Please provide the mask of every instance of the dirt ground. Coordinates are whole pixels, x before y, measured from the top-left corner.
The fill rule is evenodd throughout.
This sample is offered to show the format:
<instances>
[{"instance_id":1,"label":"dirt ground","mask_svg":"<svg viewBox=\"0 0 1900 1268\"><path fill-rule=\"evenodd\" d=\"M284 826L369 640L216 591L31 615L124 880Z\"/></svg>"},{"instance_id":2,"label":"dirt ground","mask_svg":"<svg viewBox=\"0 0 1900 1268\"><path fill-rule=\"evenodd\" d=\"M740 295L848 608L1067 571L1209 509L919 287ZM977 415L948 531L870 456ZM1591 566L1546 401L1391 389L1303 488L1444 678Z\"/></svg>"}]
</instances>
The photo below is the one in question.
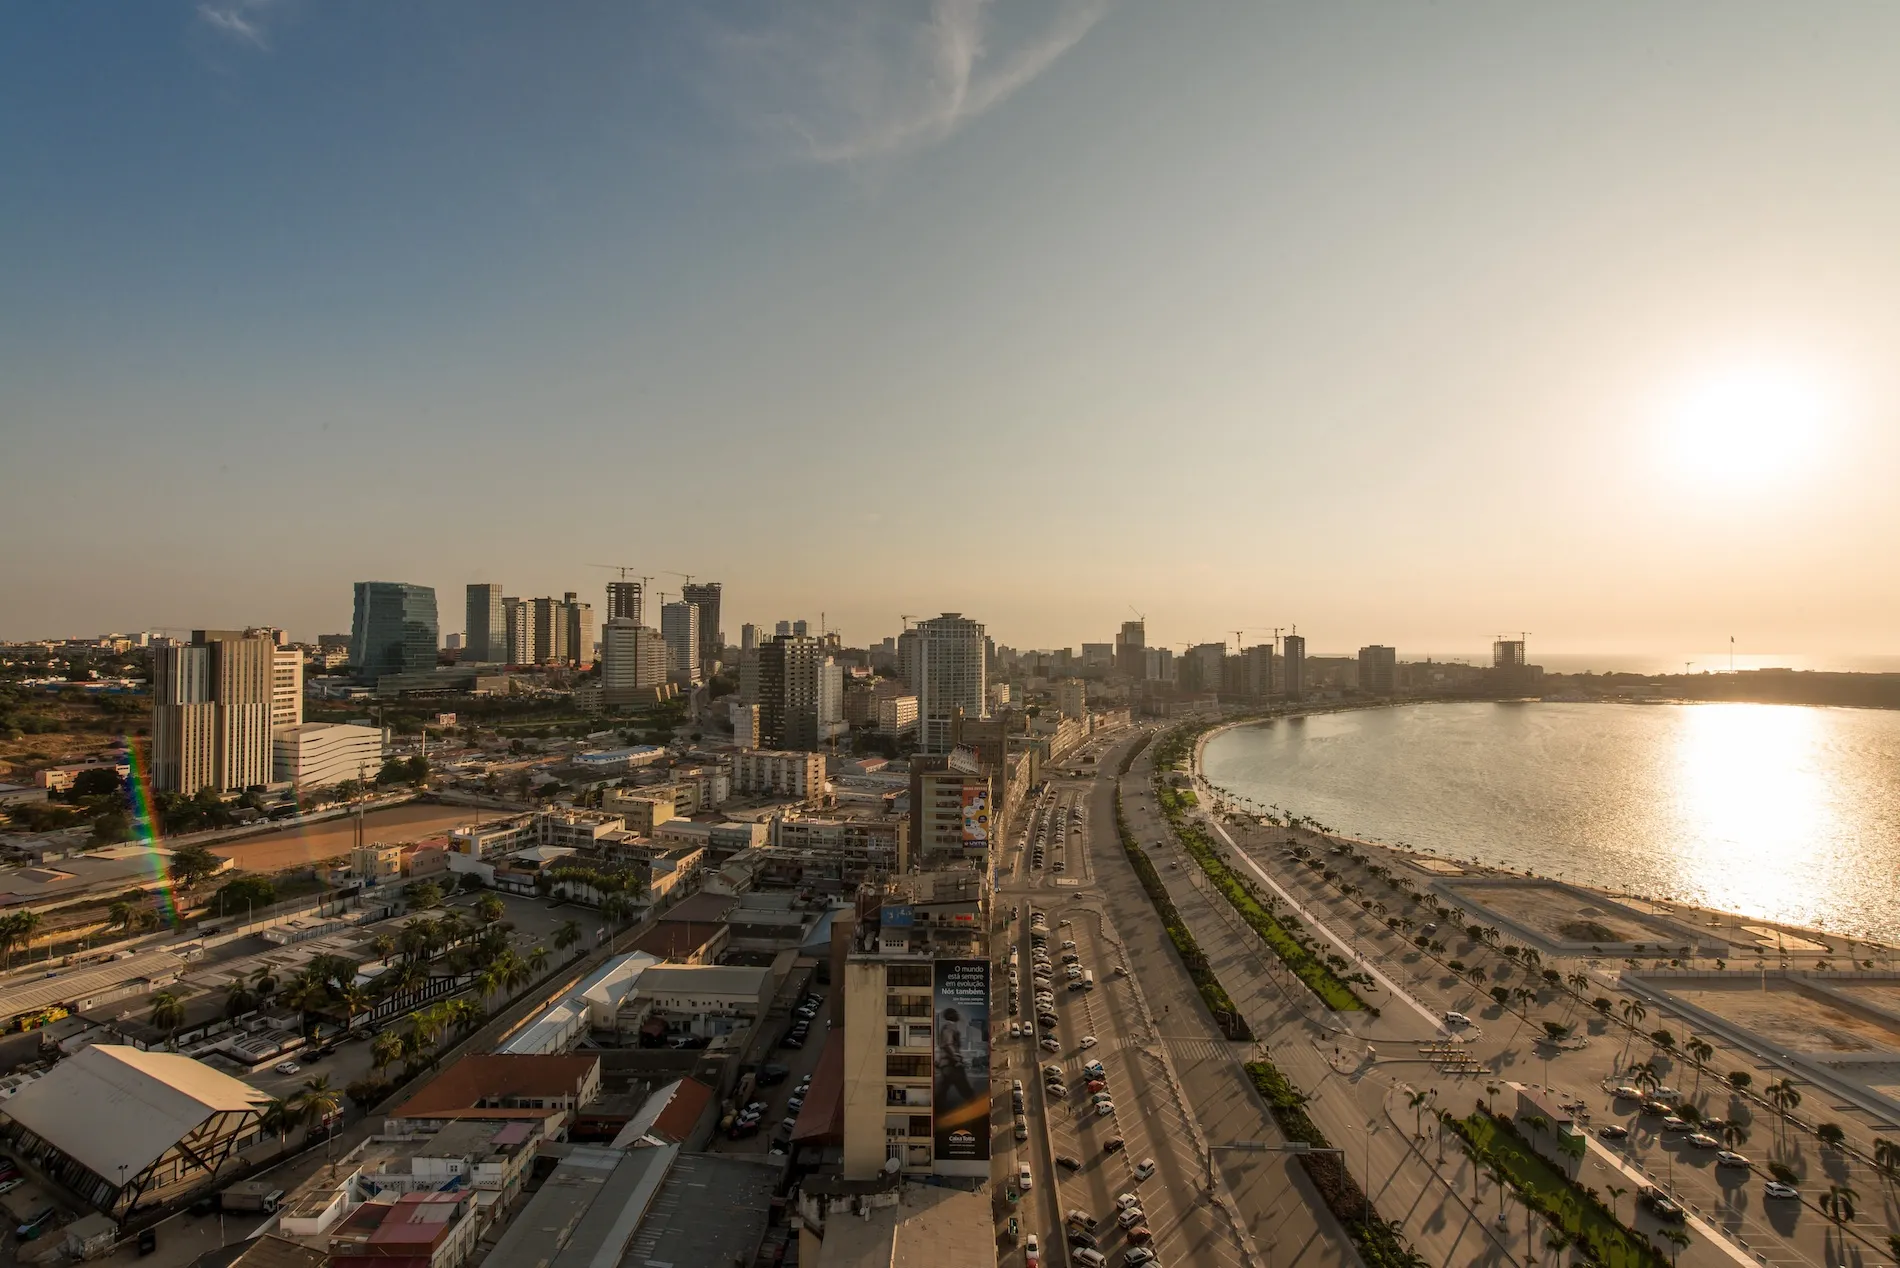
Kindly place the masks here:
<instances>
[{"instance_id":1,"label":"dirt ground","mask_svg":"<svg viewBox=\"0 0 1900 1268\"><path fill-rule=\"evenodd\" d=\"M1845 994L1863 999L1871 1005L1900 1014L1900 984L1860 983L1845 981L1828 983Z\"/></svg>"},{"instance_id":2,"label":"dirt ground","mask_svg":"<svg viewBox=\"0 0 1900 1268\"><path fill-rule=\"evenodd\" d=\"M1554 886L1528 884L1460 890L1459 895L1475 921L1483 919L1473 908L1489 908L1557 942L1579 942L1677 944L1682 939L1668 930L1636 920L1627 911L1609 904L1579 900L1575 895ZM1601 926L1608 934L1594 933L1582 927L1589 924Z\"/></svg>"},{"instance_id":3,"label":"dirt ground","mask_svg":"<svg viewBox=\"0 0 1900 1268\"><path fill-rule=\"evenodd\" d=\"M348 855L356 840L356 821L350 817L264 834L210 847L214 854L234 860L239 868L255 872L271 872L303 867L328 858ZM476 811L465 807L412 804L371 812L364 817L364 841L393 843L417 840L476 820ZM482 817L492 819L496 813L488 811Z\"/></svg>"},{"instance_id":4,"label":"dirt ground","mask_svg":"<svg viewBox=\"0 0 1900 1268\"><path fill-rule=\"evenodd\" d=\"M1700 990L1671 983L1672 992L1682 999L1758 1034L1771 1044L1791 1051L1854 1053L1889 1051L1900 1053L1900 1027L1889 1027L1852 1014L1821 997L1807 993L1794 983L1770 981L1765 992L1759 983L1738 982L1725 986L1708 985Z\"/></svg>"}]
</instances>

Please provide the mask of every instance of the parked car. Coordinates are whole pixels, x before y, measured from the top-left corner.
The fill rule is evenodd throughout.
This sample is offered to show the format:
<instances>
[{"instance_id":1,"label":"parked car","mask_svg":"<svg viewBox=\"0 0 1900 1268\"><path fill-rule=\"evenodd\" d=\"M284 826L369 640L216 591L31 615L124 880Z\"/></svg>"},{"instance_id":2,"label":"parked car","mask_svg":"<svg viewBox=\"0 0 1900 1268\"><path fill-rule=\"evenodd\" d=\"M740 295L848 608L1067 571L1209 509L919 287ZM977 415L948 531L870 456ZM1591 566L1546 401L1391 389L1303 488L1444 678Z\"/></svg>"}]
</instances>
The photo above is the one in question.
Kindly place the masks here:
<instances>
[{"instance_id":1,"label":"parked car","mask_svg":"<svg viewBox=\"0 0 1900 1268\"><path fill-rule=\"evenodd\" d=\"M1152 1239L1151 1230L1144 1224L1126 1230L1126 1239L1133 1248L1126 1253L1124 1264L1137 1265L1151 1263L1155 1260L1154 1252L1146 1247Z\"/></svg>"},{"instance_id":2,"label":"parked car","mask_svg":"<svg viewBox=\"0 0 1900 1268\"><path fill-rule=\"evenodd\" d=\"M1683 1208L1656 1188L1651 1187L1645 1189L1641 1197L1641 1203L1659 1219L1671 1223L1683 1221L1684 1217Z\"/></svg>"},{"instance_id":3,"label":"parked car","mask_svg":"<svg viewBox=\"0 0 1900 1268\"><path fill-rule=\"evenodd\" d=\"M301 1067L294 1062L286 1060L273 1066L273 1070L282 1075L294 1075L301 1072Z\"/></svg>"},{"instance_id":4,"label":"parked car","mask_svg":"<svg viewBox=\"0 0 1900 1268\"><path fill-rule=\"evenodd\" d=\"M1040 1260L1040 1243L1036 1234L1031 1233L1026 1236L1024 1243L1024 1251L1026 1268L1039 1268Z\"/></svg>"},{"instance_id":5,"label":"parked car","mask_svg":"<svg viewBox=\"0 0 1900 1268\"><path fill-rule=\"evenodd\" d=\"M1598 1134L1600 1139L1614 1141L1626 1139L1630 1133L1626 1127L1612 1124L1599 1129Z\"/></svg>"},{"instance_id":6,"label":"parked car","mask_svg":"<svg viewBox=\"0 0 1900 1268\"><path fill-rule=\"evenodd\" d=\"M1113 1136L1103 1143L1103 1154L1113 1154L1121 1151L1126 1146L1122 1136Z\"/></svg>"},{"instance_id":7,"label":"parked car","mask_svg":"<svg viewBox=\"0 0 1900 1268\"><path fill-rule=\"evenodd\" d=\"M1069 1155L1063 1154L1056 1157L1056 1164L1066 1170L1072 1172L1079 1171L1081 1164L1079 1160Z\"/></svg>"},{"instance_id":8,"label":"parked car","mask_svg":"<svg viewBox=\"0 0 1900 1268\"><path fill-rule=\"evenodd\" d=\"M1078 1041L1078 1047L1085 1050L1096 1046L1098 1041L1094 1035L1085 1035Z\"/></svg>"},{"instance_id":9,"label":"parked car","mask_svg":"<svg viewBox=\"0 0 1900 1268\"><path fill-rule=\"evenodd\" d=\"M1156 1164L1154 1158L1144 1158L1134 1167L1134 1174L1138 1180L1144 1180L1154 1175L1156 1170Z\"/></svg>"},{"instance_id":10,"label":"parked car","mask_svg":"<svg viewBox=\"0 0 1900 1268\"><path fill-rule=\"evenodd\" d=\"M56 1208L49 1205L33 1215L26 1221L16 1226L15 1239L22 1241L33 1240L43 1233L56 1214Z\"/></svg>"},{"instance_id":11,"label":"parked car","mask_svg":"<svg viewBox=\"0 0 1900 1268\"><path fill-rule=\"evenodd\" d=\"M1093 1233L1079 1228L1070 1227L1067 1234L1068 1241L1071 1246L1093 1249L1100 1249L1100 1243Z\"/></svg>"},{"instance_id":12,"label":"parked car","mask_svg":"<svg viewBox=\"0 0 1900 1268\"><path fill-rule=\"evenodd\" d=\"M1018 1190L1024 1192L1029 1191L1033 1186L1033 1179L1028 1163L1019 1163L1017 1178Z\"/></svg>"},{"instance_id":13,"label":"parked car","mask_svg":"<svg viewBox=\"0 0 1900 1268\"><path fill-rule=\"evenodd\" d=\"M1799 1198L1799 1191L1793 1186L1782 1182L1770 1180L1764 1186L1764 1196L1771 1199L1785 1200Z\"/></svg>"},{"instance_id":14,"label":"parked car","mask_svg":"<svg viewBox=\"0 0 1900 1268\"><path fill-rule=\"evenodd\" d=\"M1749 1159L1744 1155L1731 1151L1724 1150L1718 1153L1716 1159L1716 1166L1732 1166L1747 1167L1751 1165Z\"/></svg>"}]
</instances>

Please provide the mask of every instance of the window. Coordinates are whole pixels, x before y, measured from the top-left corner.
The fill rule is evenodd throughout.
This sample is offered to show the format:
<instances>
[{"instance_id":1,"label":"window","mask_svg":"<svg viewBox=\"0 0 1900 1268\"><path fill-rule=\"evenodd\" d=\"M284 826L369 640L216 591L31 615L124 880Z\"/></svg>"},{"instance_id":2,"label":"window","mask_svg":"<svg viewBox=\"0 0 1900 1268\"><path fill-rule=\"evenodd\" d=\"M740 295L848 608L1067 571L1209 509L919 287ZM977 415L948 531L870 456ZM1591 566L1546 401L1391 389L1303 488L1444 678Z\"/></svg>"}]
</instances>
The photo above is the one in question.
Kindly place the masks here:
<instances>
[{"instance_id":1,"label":"window","mask_svg":"<svg viewBox=\"0 0 1900 1268\"><path fill-rule=\"evenodd\" d=\"M932 969L930 965L892 965L887 968L887 987L930 987L932 983Z\"/></svg>"},{"instance_id":2,"label":"window","mask_svg":"<svg viewBox=\"0 0 1900 1268\"><path fill-rule=\"evenodd\" d=\"M887 1047L895 1047L899 1046L901 1042L900 1035L900 1027L894 1025L887 1027Z\"/></svg>"},{"instance_id":3,"label":"window","mask_svg":"<svg viewBox=\"0 0 1900 1268\"><path fill-rule=\"evenodd\" d=\"M928 1078L931 1072L931 1058L927 1056L887 1055L886 1062L887 1077L901 1077Z\"/></svg>"}]
</instances>

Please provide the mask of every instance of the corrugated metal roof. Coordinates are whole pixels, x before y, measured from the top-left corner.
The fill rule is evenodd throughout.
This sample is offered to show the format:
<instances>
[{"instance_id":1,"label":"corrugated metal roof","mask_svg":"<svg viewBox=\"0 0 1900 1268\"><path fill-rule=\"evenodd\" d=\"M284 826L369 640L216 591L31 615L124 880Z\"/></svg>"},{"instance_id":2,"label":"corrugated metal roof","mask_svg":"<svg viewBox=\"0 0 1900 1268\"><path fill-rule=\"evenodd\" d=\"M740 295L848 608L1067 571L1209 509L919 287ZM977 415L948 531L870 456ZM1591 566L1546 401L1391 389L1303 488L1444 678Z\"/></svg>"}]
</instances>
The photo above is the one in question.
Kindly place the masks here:
<instances>
[{"instance_id":1,"label":"corrugated metal roof","mask_svg":"<svg viewBox=\"0 0 1900 1268\"><path fill-rule=\"evenodd\" d=\"M97 1044L56 1065L47 1075L5 1103L4 1112L109 1183L131 1178L218 1112L257 1108L271 1100L268 1094L189 1057Z\"/></svg>"},{"instance_id":2,"label":"corrugated metal roof","mask_svg":"<svg viewBox=\"0 0 1900 1268\"><path fill-rule=\"evenodd\" d=\"M184 960L168 952L151 952L56 976L38 978L0 991L0 1021L58 1003L82 1002L93 995L138 979L172 979L184 968Z\"/></svg>"}]
</instances>

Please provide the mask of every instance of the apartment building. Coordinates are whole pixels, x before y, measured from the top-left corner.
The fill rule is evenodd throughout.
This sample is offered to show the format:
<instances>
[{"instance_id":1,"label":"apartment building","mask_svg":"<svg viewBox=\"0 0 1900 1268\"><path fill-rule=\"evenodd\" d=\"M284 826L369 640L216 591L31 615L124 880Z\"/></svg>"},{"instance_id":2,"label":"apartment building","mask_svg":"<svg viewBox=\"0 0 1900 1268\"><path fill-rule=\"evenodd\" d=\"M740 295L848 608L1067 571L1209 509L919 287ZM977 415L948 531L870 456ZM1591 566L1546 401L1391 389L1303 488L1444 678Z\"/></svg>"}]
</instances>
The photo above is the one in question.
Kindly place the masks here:
<instances>
[{"instance_id":1,"label":"apartment building","mask_svg":"<svg viewBox=\"0 0 1900 1268\"><path fill-rule=\"evenodd\" d=\"M914 678L910 680L919 695L920 743L926 753L944 753L951 747L951 720L958 711L971 718L987 716L987 646L984 626L957 613L947 613L915 625Z\"/></svg>"},{"instance_id":2,"label":"apartment building","mask_svg":"<svg viewBox=\"0 0 1900 1268\"><path fill-rule=\"evenodd\" d=\"M733 753L731 787L735 794L793 797L803 800L812 800L825 795L824 758L819 753L772 750L753 750Z\"/></svg>"}]
</instances>

